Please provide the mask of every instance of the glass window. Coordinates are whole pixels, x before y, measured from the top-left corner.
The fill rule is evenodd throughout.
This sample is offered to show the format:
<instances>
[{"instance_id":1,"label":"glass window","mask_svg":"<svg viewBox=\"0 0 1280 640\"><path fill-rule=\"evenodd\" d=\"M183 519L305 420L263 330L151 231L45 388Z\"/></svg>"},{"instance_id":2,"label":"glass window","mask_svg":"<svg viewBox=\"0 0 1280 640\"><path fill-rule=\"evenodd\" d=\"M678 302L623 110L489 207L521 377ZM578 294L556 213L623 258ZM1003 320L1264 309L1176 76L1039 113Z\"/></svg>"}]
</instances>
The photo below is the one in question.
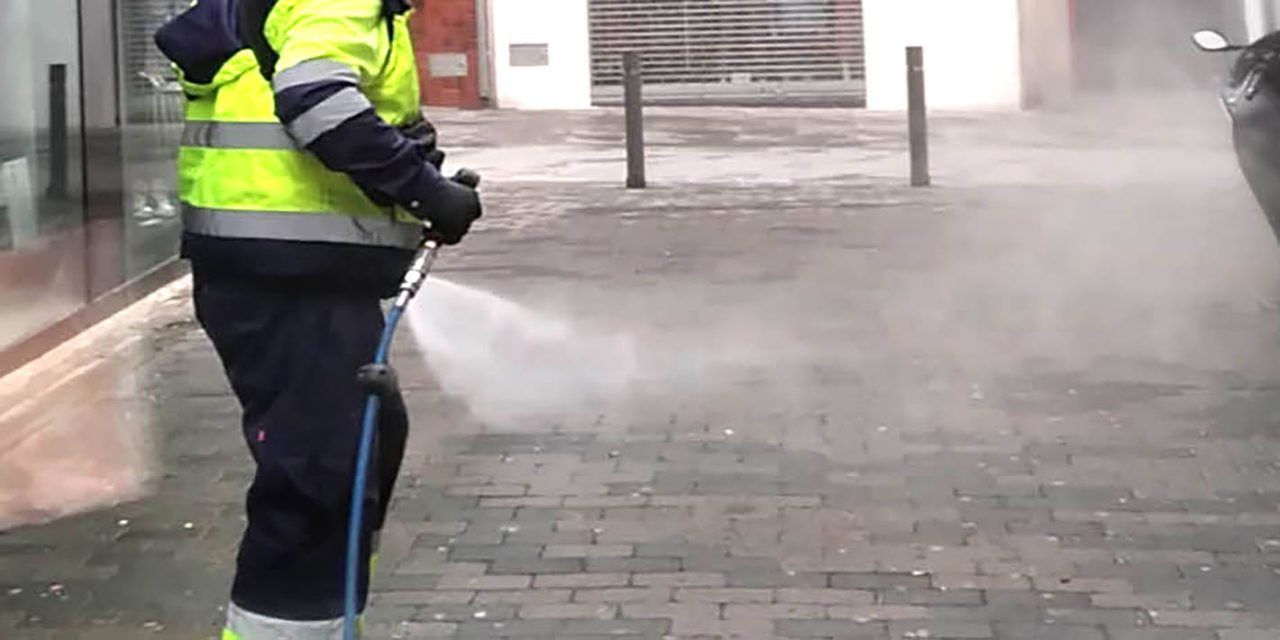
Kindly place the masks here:
<instances>
[{"instance_id":1,"label":"glass window","mask_svg":"<svg viewBox=\"0 0 1280 640\"><path fill-rule=\"evenodd\" d=\"M176 156L181 134L184 97L169 63L154 45L153 34L163 23L189 6L189 0L124 0L119 4L120 74L121 79L125 204L125 278L135 278L175 255L181 226L176 189Z\"/></svg>"},{"instance_id":2,"label":"glass window","mask_svg":"<svg viewBox=\"0 0 1280 640\"><path fill-rule=\"evenodd\" d=\"M3 0L0 4L0 81L6 92L0 103L0 347L10 345L77 310L87 302L81 156L78 18L76 0Z\"/></svg>"}]
</instances>

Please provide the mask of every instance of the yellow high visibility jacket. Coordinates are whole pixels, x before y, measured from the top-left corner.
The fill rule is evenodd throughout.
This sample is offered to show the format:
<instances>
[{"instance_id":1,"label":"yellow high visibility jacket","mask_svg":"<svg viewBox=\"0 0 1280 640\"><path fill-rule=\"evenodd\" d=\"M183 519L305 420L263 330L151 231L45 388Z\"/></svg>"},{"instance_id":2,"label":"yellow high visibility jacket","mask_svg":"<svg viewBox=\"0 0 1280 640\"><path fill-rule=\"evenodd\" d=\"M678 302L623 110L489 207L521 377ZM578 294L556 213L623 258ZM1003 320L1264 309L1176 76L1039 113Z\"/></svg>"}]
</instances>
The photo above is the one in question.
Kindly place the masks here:
<instances>
[{"instance_id":1,"label":"yellow high visibility jacket","mask_svg":"<svg viewBox=\"0 0 1280 640\"><path fill-rule=\"evenodd\" d=\"M210 82L200 83L183 74L182 83L188 96L187 123L179 153L179 188L186 231L216 237L341 243L413 249L421 240L421 223L396 203L376 203L349 175L330 169L305 147L371 106L381 120L394 127L408 127L422 121L417 68L405 14L387 17L379 0L279 0L266 21L263 35L280 57L270 85L263 76L252 51L243 48L225 63ZM277 115L277 93L290 88L335 81L353 85L328 96L286 127Z\"/></svg>"}]
</instances>

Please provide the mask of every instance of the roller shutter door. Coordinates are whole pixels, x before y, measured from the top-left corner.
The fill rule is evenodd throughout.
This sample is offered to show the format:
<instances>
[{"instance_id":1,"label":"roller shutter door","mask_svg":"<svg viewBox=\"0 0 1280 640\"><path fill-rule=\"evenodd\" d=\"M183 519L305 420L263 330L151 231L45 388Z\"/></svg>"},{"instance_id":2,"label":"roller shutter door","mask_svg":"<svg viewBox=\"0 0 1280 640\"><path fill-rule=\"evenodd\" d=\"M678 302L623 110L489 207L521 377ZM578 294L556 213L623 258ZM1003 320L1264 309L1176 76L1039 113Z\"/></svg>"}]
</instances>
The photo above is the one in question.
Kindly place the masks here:
<instances>
[{"instance_id":1,"label":"roller shutter door","mask_svg":"<svg viewBox=\"0 0 1280 640\"><path fill-rule=\"evenodd\" d=\"M863 104L865 100L865 70L861 0L589 0L592 66L593 101L604 106L622 101L622 53L636 50L644 55L646 101L662 104Z\"/></svg>"}]
</instances>

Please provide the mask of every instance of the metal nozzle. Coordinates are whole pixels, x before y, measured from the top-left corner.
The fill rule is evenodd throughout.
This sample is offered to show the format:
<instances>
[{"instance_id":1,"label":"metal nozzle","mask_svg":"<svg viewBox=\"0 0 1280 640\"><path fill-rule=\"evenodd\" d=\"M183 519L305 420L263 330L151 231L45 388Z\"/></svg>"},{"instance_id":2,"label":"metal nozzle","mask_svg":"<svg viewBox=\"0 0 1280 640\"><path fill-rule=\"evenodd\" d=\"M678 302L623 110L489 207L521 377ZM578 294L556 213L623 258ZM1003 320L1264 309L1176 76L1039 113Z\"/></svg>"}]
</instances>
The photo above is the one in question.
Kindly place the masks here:
<instances>
[{"instance_id":1,"label":"metal nozzle","mask_svg":"<svg viewBox=\"0 0 1280 640\"><path fill-rule=\"evenodd\" d=\"M419 250L405 275L400 287L400 292L394 304L398 308L404 309L420 290L427 278L439 253L440 245L436 239L427 239Z\"/></svg>"}]
</instances>

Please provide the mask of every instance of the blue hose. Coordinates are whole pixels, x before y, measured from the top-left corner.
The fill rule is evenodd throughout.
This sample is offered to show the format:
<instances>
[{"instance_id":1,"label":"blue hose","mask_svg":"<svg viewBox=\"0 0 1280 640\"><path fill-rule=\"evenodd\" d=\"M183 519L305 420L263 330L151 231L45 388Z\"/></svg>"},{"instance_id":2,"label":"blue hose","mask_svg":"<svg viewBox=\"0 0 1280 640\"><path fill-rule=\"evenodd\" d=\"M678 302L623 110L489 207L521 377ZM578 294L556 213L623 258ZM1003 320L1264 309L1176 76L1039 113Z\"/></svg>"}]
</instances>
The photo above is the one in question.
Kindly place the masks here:
<instances>
[{"instance_id":1,"label":"blue hose","mask_svg":"<svg viewBox=\"0 0 1280 640\"><path fill-rule=\"evenodd\" d=\"M369 465L378 416L381 406L381 399L377 394L371 393L367 396L363 417L350 510L345 576L344 640L356 640L358 625L358 588L360 572L360 546L364 515L364 497L367 489ZM389 361L389 350L405 307L398 304L389 311L374 361L375 365L386 365Z\"/></svg>"},{"instance_id":2,"label":"blue hose","mask_svg":"<svg viewBox=\"0 0 1280 640\"><path fill-rule=\"evenodd\" d=\"M369 468L381 401L375 390L369 393L364 409L351 498L345 569L344 592L344 640L357 640L359 627L358 592L360 573L360 546L363 530L365 495L367 491ZM424 284L434 264L441 246L438 238L428 234L405 274L398 295L387 316L373 365L384 366L389 363L389 353L397 329L405 310ZM473 188L479 184L479 177L462 170L454 180Z\"/></svg>"}]
</instances>

